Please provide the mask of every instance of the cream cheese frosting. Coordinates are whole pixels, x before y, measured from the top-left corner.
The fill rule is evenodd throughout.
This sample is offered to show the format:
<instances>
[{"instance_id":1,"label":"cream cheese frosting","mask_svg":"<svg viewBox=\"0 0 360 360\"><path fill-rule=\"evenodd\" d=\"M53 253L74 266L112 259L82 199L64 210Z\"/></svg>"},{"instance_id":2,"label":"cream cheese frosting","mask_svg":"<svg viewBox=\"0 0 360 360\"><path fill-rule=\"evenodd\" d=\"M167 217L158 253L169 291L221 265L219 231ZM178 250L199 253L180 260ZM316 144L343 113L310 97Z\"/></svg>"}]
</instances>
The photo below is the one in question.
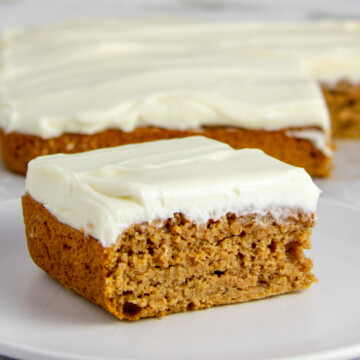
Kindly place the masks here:
<instances>
[{"instance_id":1,"label":"cream cheese frosting","mask_svg":"<svg viewBox=\"0 0 360 360\"><path fill-rule=\"evenodd\" d=\"M89 134L111 128L128 132L138 127L151 126L178 129L198 129L206 125L217 125L270 130L289 128L310 127L321 129L326 134L329 129L329 116L317 81L336 81L340 79L360 80L360 24L353 21L327 21L303 23L247 23L192 21L153 18L136 20L77 21L50 25L27 30L10 30L2 35L0 77L0 126L7 132L15 131L47 138L56 137L66 132ZM324 152L329 154L330 150L325 140L316 142Z\"/></svg>"},{"instance_id":2,"label":"cream cheese frosting","mask_svg":"<svg viewBox=\"0 0 360 360\"><path fill-rule=\"evenodd\" d=\"M253 149L235 150L224 143L197 136L181 139L163 140L119 147L96 150L90 152L67 155L61 154L38 157L30 162L26 179L26 190L36 200L41 203L62 222L97 238L104 247L113 245L121 233L132 224L162 220L173 217L174 213L181 212L189 219L203 225L210 219L218 219L230 212L238 215L271 213L276 217L284 216L289 209L301 210L307 213L314 213L320 192L304 169L288 165L264 154L261 150Z\"/></svg>"}]
</instances>

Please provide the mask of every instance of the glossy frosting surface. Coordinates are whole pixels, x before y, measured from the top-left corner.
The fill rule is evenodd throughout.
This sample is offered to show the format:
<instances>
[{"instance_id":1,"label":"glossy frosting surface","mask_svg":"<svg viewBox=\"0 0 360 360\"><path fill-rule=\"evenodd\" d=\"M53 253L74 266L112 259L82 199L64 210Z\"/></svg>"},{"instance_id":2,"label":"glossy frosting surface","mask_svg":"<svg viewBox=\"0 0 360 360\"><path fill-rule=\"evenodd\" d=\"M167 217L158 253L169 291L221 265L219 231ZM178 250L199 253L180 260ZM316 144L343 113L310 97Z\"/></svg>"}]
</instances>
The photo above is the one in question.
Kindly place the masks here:
<instances>
[{"instance_id":1,"label":"glossy frosting surface","mask_svg":"<svg viewBox=\"0 0 360 360\"><path fill-rule=\"evenodd\" d=\"M17 131L49 138L70 132L91 134L109 128L130 131L137 127L148 126L181 129L198 129L203 125L220 125L270 130L299 127L316 127L327 131L329 124L328 112L318 85L319 80L334 81L344 78L357 82L360 74L360 25L356 22L330 21L292 24L188 21L161 18L134 20L78 21L50 25L28 30L14 30L5 32L2 38L0 76L0 126L8 132Z\"/></svg>"},{"instance_id":2,"label":"glossy frosting surface","mask_svg":"<svg viewBox=\"0 0 360 360\"><path fill-rule=\"evenodd\" d=\"M133 224L166 219L172 217L174 213L181 212L189 219L204 225L210 218L218 219L230 212L240 215L254 213L262 215L269 211L276 217L286 215L290 208L314 214L320 192L305 170L288 165L266 155L261 150L251 149L235 150L225 144L202 137L190 137L183 139L165 140L98 150L86 153L67 155L60 154L40 157L30 162L26 180L26 191L36 200L41 203L62 222L93 235L106 247L114 244L119 234Z\"/></svg>"}]
</instances>

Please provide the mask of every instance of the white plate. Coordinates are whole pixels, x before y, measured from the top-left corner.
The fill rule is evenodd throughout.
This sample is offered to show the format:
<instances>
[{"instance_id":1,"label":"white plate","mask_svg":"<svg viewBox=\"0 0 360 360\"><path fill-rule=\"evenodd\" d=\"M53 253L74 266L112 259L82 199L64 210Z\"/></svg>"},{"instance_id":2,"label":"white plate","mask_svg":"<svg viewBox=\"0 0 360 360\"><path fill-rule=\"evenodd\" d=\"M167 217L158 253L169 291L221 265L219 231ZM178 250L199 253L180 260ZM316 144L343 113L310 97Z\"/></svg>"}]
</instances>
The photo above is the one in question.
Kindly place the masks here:
<instances>
[{"instance_id":1,"label":"white plate","mask_svg":"<svg viewBox=\"0 0 360 360\"><path fill-rule=\"evenodd\" d=\"M319 221L313 236L313 250L309 253L315 262L315 273L320 281L306 291L243 304L224 306L201 311L176 314L159 319L149 319L136 322L119 321L103 310L72 292L68 292L33 264L27 252L19 199L0 203L0 218L3 225L0 229L1 248L0 261L0 353L23 359L87 359L203 359L347 359L360 355L360 311L359 307L360 291L360 244L358 232L359 228L360 210L353 207L329 200L320 200L318 213Z\"/></svg>"}]
</instances>

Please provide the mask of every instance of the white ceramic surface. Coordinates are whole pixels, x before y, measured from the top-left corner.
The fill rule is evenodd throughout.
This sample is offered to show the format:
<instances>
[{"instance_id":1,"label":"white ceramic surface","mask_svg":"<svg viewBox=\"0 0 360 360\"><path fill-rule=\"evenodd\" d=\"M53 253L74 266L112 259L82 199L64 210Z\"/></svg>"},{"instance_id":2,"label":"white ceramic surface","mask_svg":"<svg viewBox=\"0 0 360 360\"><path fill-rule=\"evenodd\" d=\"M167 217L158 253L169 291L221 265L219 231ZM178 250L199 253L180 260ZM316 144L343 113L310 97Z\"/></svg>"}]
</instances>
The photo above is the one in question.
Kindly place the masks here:
<instances>
[{"instance_id":1,"label":"white ceramic surface","mask_svg":"<svg viewBox=\"0 0 360 360\"><path fill-rule=\"evenodd\" d=\"M315 182L323 191L322 197L350 204L360 209L360 140L342 140L337 142L338 146L334 154L334 170L329 178L323 179L316 179Z\"/></svg>"},{"instance_id":2,"label":"white ceramic surface","mask_svg":"<svg viewBox=\"0 0 360 360\"><path fill-rule=\"evenodd\" d=\"M358 220L360 216L360 209L331 200L320 200L318 213L319 221L313 236L313 248L310 253L315 263L314 271L320 282L305 291L249 303L218 307L207 310L170 315L160 319L149 319L137 322L118 321L103 310L72 292L68 292L34 265L29 257L26 246L19 199L0 203L0 216L3 225L0 229L0 236L2 244L0 255L0 352L6 355L30 360L75 359L98 360L117 359L258 359L346 359L360 355L360 313L358 309L358 300L360 296L360 283L357 278L360 271L360 243L358 237Z\"/></svg>"}]
</instances>

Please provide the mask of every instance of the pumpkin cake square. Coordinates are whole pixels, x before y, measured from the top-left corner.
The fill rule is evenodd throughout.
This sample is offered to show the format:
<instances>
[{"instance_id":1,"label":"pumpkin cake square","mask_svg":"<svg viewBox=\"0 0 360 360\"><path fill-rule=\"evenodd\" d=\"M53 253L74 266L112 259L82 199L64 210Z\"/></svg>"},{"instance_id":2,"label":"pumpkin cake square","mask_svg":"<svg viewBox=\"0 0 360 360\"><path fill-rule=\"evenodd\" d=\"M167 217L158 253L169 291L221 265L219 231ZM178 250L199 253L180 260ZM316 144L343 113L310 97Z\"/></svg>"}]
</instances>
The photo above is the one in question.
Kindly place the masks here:
<instances>
[{"instance_id":1,"label":"pumpkin cake square","mask_svg":"<svg viewBox=\"0 0 360 360\"><path fill-rule=\"evenodd\" d=\"M291 166L273 158L256 149L235 150L226 144L202 137L189 137L181 139L161 140L73 154L61 154L38 157L30 162L26 180L26 193L22 199L26 235L30 254L36 264L68 289L73 290L121 319L136 320L146 317L157 317L172 313L253 300L308 288L316 279L312 272L312 260L305 256L304 250L311 248L311 230L315 223L315 212L320 191L303 169Z\"/></svg>"}]
</instances>

